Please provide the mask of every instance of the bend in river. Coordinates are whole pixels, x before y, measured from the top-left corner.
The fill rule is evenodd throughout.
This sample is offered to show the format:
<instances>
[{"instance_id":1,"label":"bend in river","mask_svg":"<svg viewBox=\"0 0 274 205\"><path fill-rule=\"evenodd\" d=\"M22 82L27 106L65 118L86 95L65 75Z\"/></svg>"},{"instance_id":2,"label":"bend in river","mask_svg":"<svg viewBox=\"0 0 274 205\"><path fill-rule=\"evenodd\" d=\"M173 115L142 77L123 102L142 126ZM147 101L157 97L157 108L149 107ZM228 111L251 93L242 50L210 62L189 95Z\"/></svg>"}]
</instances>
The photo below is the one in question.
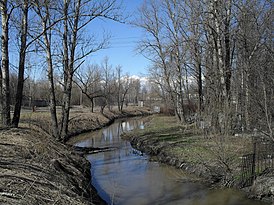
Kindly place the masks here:
<instances>
[{"instance_id":1,"label":"bend in river","mask_svg":"<svg viewBox=\"0 0 274 205\"><path fill-rule=\"evenodd\" d=\"M108 127L98 131L80 135L69 142L71 144L82 147L117 147L115 150L86 156L91 164L92 185L97 189L99 194L108 204L123 205L148 205L152 204L173 205L240 205L263 205L263 202L249 200L241 192L229 189L217 190L211 190L200 183L194 182L193 177L183 171L170 166L150 161L148 156L143 156L137 151L132 148L129 142L125 141L120 138L121 133L135 129L144 129L144 118L133 118L124 120L118 120L113 124Z\"/></svg>"}]
</instances>

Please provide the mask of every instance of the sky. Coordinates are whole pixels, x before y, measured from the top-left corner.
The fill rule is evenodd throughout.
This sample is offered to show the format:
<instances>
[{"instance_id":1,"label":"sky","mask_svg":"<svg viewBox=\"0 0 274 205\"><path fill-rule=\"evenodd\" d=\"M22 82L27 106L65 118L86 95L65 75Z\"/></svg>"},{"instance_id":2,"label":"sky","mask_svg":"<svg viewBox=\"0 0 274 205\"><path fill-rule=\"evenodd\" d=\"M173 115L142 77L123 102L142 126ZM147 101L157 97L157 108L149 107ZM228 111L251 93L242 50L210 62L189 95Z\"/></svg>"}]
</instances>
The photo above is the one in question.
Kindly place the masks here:
<instances>
[{"instance_id":1,"label":"sky","mask_svg":"<svg viewBox=\"0 0 274 205\"><path fill-rule=\"evenodd\" d=\"M89 35L95 34L98 39L102 38L102 33L106 32L111 35L109 47L105 49L96 52L88 56L85 60L85 64L82 65L82 67L89 64L98 64L100 65L105 57L108 57L110 64L114 67L118 66L118 65L122 66L122 70L123 74L128 74L132 76L136 76L143 77L147 75L147 69L150 63L146 58L136 51L138 43L142 38L144 34L141 29L129 24L124 24L116 22L109 20L104 20L96 19L87 25L85 32ZM46 66L46 62L40 58L36 57L35 59L31 59L30 67L37 68L35 69L31 69L27 71L27 76L31 76L33 79L37 79L46 78L46 69L42 69ZM145 0L116 0L123 2L122 7L124 7L124 14L127 16L133 16L127 20L133 19L134 14L136 14L138 9L142 5ZM12 70L18 63L18 48L14 45L10 49L10 61L12 65ZM14 44L18 44L15 41Z\"/></svg>"},{"instance_id":2,"label":"sky","mask_svg":"<svg viewBox=\"0 0 274 205\"><path fill-rule=\"evenodd\" d=\"M120 65L122 66L122 71L131 75L142 76L147 74L147 68L149 65L149 61L144 57L141 54L137 53L136 48L143 35L143 31L141 29L128 24L124 24L116 22L109 20L100 20L92 23L89 27L92 33L94 29L98 31L105 31L111 34L111 36L109 48L98 51L90 56L87 61L89 63L95 63L100 64L106 56L109 58L109 61L114 67ZM137 10L142 4L144 0L123 0L123 5L125 8L125 13L132 14L136 14Z\"/></svg>"}]
</instances>

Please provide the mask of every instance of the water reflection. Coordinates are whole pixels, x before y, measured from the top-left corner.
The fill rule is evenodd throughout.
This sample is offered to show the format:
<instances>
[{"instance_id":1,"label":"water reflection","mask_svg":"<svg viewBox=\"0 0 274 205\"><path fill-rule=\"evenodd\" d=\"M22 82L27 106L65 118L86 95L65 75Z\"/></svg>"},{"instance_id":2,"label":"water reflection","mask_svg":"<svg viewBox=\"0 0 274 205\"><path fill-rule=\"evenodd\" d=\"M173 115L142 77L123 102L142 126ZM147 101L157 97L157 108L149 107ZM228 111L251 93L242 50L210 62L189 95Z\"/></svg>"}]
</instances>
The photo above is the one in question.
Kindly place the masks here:
<instances>
[{"instance_id":1,"label":"water reflection","mask_svg":"<svg viewBox=\"0 0 274 205\"><path fill-rule=\"evenodd\" d=\"M240 192L227 189L223 190L210 190L201 184L192 182L193 177L175 168L154 162L149 161L147 156L141 156L135 153L129 142L125 141L120 138L120 134L124 132L129 131L135 128L144 129L144 122L143 118L133 118L125 121L121 120L106 128L95 132L79 136L74 142L69 142L78 146L85 147L106 147L108 146L120 148L109 152L104 152L97 154L86 156L92 165L91 173L93 178L92 181L101 197L105 199L109 204L126 205L148 205L152 204L167 205L222 205L261 205L265 203L247 200Z\"/></svg>"}]
</instances>

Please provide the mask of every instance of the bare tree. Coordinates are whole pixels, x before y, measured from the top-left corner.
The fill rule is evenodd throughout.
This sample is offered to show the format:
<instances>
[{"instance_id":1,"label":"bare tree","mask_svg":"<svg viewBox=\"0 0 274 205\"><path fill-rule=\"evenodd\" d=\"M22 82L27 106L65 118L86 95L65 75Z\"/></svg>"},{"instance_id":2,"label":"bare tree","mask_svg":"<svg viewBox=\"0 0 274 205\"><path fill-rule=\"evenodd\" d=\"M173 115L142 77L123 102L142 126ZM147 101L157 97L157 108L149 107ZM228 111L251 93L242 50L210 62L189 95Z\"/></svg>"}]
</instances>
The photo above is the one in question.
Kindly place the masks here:
<instances>
[{"instance_id":1,"label":"bare tree","mask_svg":"<svg viewBox=\"0 0 274 205\"><path fill-rule=\"evenodd\" d=\"M231 74L231 56L232 50L230 41L232 36L230 31L231 27L231 15L232 4L231 0L226 3L222 1L215 1L210 1L204 8L209 14L203 16L205 33L207 41L206 54L206 78L207 92L206 96L207 104L207 112L212 113L212 110L215 110L211 116L211 125L215 132L222 132L230 130L231 124L230 88Z\"/></svg>"},{"instance_id":2,"label":"bare tree","mask_svg":"<svg viewBox=\"0 0 274 205\"><path fill-rule=\"evenodd\" d=\"M118 21L122 20L119 11L120 7L115 0L94 1L88 0L89 1L75 0L72 1L64 0L60 2L49 1L42 3L39 1L36 2L36 12L41 20L43 27L43 41L42 43L46 52L48 68L48 78L50 86L51 96L51 113L53 124L52 128L54 136L61 140L67 136L69 119L73 78L78 68L84 63L85 57L107 46L108 36L104 36L101 41L95 38L95 36L89 36L89 38L84 38L84 30L89 23L98 18L103 18ZM62 47L59 47L59 56L61 56L60 62L62 67L62 81L63 91L62 110L60 123L57 123L56 102L54 82L54 76L52 52L52 42L51 38L53 29L48 29L54 27L55 35L60 33L60 41L62 41ZM58 12L58 18L54 19L54 15L52 15L54 11Z\"/></svg>"},{"instance_id":3,"label":"bare tree","mask_svg":"<svg viewBox=\"0 0 274 205\"><path fill-rule=\"evenodd\" d=\"M180 45L175 43L177 42L179 37L174 33L168 32L175 28L174 27L177 19L172 23L171 17L173 17L172 11L167 10L167 7L160 1L150 1L143 5L139 12L139 19L135 23L135 25L143 29L147 34L147 38L141 41L139 50L154 64L154 67L158 67L162 72L162 81L157 81L165 84L163 87L169 95L170 98L177 117L180 120L185 120L182 117L182 95L183 89L179 89L182 87L182 73L179 73L182 71L182 67L178 64L179 56L178 50ZM175 34L174 39L169 39L170 35L172 35ZM173 56L176 56L175 61L178 61L174 63ZM164 12L169 13L165 16ZM166 31L169 34L166 37ZM172 40L174 40L174 44L172 44ZM170 20L163 20L166 18ZM171 21L171 25L168 23ZM169 54L172 52L172 55Z\"/></svg>"},{"instance_id":4,"label":"bare tree","mask_svg":"<svg viewBox=\"0 0 274 205\"><path fill-rule=\"evenodd\" d=\"M52 134L55 138L60 139L57 116L56 105L56 97L54 79L54 73L52 52L52 25L56 24L59 20L57 19L56 18L54 14L54 10L50 9L55 4L51 1L45 2L42 5L40 1L35 1L34 8L34 9L38 16L42 24L42 30L41 32L44 40L40 39L40 44L45 51L46 55L47 69L47 74L49 87L50 99L50 108L52 127Z\"/></svg>"},{"instance_id":5,"label":"bare tree","mask_svg":"<svg viewBox=\"0 0 274 205\"><path fill-rule=\"evenodd\" d=\"M272 78L273 74L273 58L269 56L273 55L273 39L271 39L269 31L270 19L273 18L273 9L270 5L270 2L265 1L262 4L258 1L252 1L250 2L242 2L238 5L240 9L237 15L238 24L237 25L238 32L236 37L237 59L237 67L235 80L236 92L236 99L237 111L241 117L242 130L251 130L254 128L265 130L271 135L271 129L271 113L272 113L270 104L274 102L270 100L273 95L273 82Z\"/></svg>"},{"instance_id":6,"label":"bare tree","mask_svg":"<svg viewBox=\"0 0 274 205\"><path fill-rule=\"evenodd\" d=\"M25 63L27 48L30 44L28 46L27 43L28 21L29 4L29 0L24 0L22 4L23 5L19 7L22 9L22 16L20 34L21 32L20 41L19 61L18 72L18 78L16 94L15 101L14 115L13 116L12 123L14 127L18 127L20 116L22 101L22 97L24 85L24 81Z\"/></svg>"},{"instance_id":7,"label":"bare tree","mask_svg":"<svg viewBox=\"0 0 274 205\"><path fill-rule=\"evenodd\" d=\"M90 22L99 17L116 21L120 21L122 16L118 13L120 8L116 0L92 1L84 1L80 0L70 1L64 0L63 5L63 11L62 13L64 18L63 23L62 39L63 45L62 54L63 52L63 68L64 92L62 109L61 132L61 138L63 139L67 136L69 117L70 105L71 93L73 78L75 72L81 65L84 61L84 58L90 54L95 52L103 48L107 45L107 40L105 37L100 43L96 45L92 44L93 47L87 46L89 42L87 41L84 45L80 46L79 42L81 32Z\"/></svg>"},{"instance_id":8,"label":"bare tree","mask_svg":"<svg viewBox=\"0 0 274 205\"><path fill-rule=\"evenodd\" d=\"M162 79L157 81L158 85L162 84L161 87L165 92L169 94L169 98L172 102L175 113L179 120L183 122L186 121L186 116L187 112L186 108L186 104L190 104L189 81L189 77L196 74L199 84L200 100L201 104L203 99L202 88L201 53L199 45L201 36L200 32L196 31L193 25L193 19L189 18L192 8L184 1L164 0L166 1L150 1L140 9L140 19L137 23L137 25L145 30L149 37L141 42L140 49L154 63L152 71L156 71L162 75L158 76ZM193 73L191 53L195 55L196 67L195 71ZM191 26L193 30L193 36L190 35L190 30ZM197 13L192 13L192 17L197 15ZM153 74L157 76L157 72Z\"/></svg>"},{"instance_id":9,"label":"bare tree","mask_svg":"<svg viewBox=\"0 0 274 205\"><path fill-rule=\"evenodd\" d=\"M38 7L38 1L33 1L25 0L23 1L18 3L17 8L18 6L19 10L16 14L18 20L18 16L21 19L13 22L15 26L19 28L18 34L19 33L20 34L19 49L19 56L18 71L17 86L15 99L14 116L13 114L12 126L17 127L18 127L19 122L23 96L24 83L25 79L25 67L26 57L28 50L31 46L36 41L42 37L48 29L50 29L53 25L57 23L58 22L55 22L42 30L42 32L35 33L34 35L30 33L30 32L28 19L30 7L31 8L35 10L35 12ZM51 2L46 2L47 5Z\"/></svg>"},{"instance_id":10,"label":"bare tree","mask_svg":"<svg viewBox=\"0 0 274 205\"><path fill-rule=\"evenodd\" d=\"M122 91L120 93L121 97L120 98L120 104L119 102L120 107L118 106L120 111L122 112L125 104L125 102L127 106L126 99L126 97L130 89L130 77L127 75L123 77L122 84Z\"/></svg>"},{"instance_id":11,"label":"bare tree","mask_svg":"<svg viewBox=\"0 0 274 205\"><path fill-rule=\"evenodd\" d=\"M87 69L80 73L81 72L77 72L76 74L76 78L75 82L80 89L83 94L88 98L91 104L91 112L94 112L95 100L96 98L103 97L102 91L100 86L101 76L100 69L98 65L89 65Z\"/></svg>"},{"instance_id":12,"label":"bare tree","mask_svg":"<svg viewBox=\"0 0 274 205\"><path fill-rule=\"evenodd\" d=\"M116 69L116 73L117 77L116 81L117 87L117 103L119 111L123 111L124 104L126 97L127 94L130 88L130 77L128 75L122 76L122 68L121 66L117 66Z\"/></svg>"},{"instance_id":13,"label":"bare tree","mask_svg":"<svg viewBox=\"0 0 274 205\"><path fill-rule=\"evenodd\" d=\"M196 80L197 84L198 92L198 96L199 101L198 106L200 116L201 115L204 105L203 79L204 74L203 71L203 49L204 33L202 23L202 14L203 12L201 2L196 0L191 0L188 2L189 12L188 17L189 17L187 22L189 26L189 39L188 39L190 50L190 56L193 56L190 59L191 63L193 60L194 68L194 76Z\"/></svg>"},{"instance_id":14,"label":"bare tree","mask_svg":"<svg viewBox=\"0 0 274 205\"><path fill-rule=\"evenodd\" d=\"M9 2L6 0L2 0L4 1L0 1L1 15L1 27L2 31L1 42L1 50L2 54L1 65L1 73L0 77L1 83L1 108L2 108L1 112L2 122L3 126L10 126L11 121L10 112L10 96L9 75L10 75L9 68L9 27L10 13L8 6L9 8Z\"/></svg>"},{"instance_id":15,"label":"bare tree","mask_svg":"<svg viewBox=\"0 0 274 205\"><path fill-rule=\"evenodd\" d=\"M102 101L101 101L103 106L107 106L110 111L114 101L114 98L116 97L113 96L115 92L115 77L113 67L110 63L108 57L105 57L102 62L101 68L102 76L102 84L101 82L103 96L104 100Z\"/></svg>"},{"instance_id":16,"label":"bare tree","mask_svg":"<svg viewBox=\"0 0 274 205\"><path fill-rule=\"evenodd\" d=\"M273 52L273 39L271 40L270 23L269 19L273 18L273 8L269 1L224 1L211 0L207 1L200 1L192 0L182 1L168 0L162 1L152 0L147 2L140 9L140 15L136 25L146 31L146 37L140 42L140 51L153 62L150 71L151 78L157 88L161 91L160 96L164 97L166 102L171 101L176 114L180 120L179 109L184 109L184 99L191 103L188 78L194 76L197 82L198 102L200 115L205 117L214 132L225 134L233 132L235 120L240 122L242 130L251 130L257 124L261 129L268 130L269 135L273 137L273 110L270 105L273 94L273 80L268 76L273 76L270 68L273 67L273 60L270 56Z\"/></svg>"}]
</instances>

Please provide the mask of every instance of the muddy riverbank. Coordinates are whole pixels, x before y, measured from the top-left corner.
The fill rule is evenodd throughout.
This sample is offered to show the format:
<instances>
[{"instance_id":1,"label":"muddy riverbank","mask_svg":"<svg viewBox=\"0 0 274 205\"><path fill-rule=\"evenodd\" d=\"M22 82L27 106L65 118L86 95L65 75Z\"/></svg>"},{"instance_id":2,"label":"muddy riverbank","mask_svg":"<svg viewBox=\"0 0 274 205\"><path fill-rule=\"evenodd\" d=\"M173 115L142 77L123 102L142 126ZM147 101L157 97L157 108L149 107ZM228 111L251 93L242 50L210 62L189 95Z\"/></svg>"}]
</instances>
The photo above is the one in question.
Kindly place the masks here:
<instances>
[{"instance_id":1,"label":"muddy riverbank","mask_svg":"<svg viewBox=\"0 0 274 205\"><path fill-rule=\"evenodd\" d=\"M98 195L96 191L91 185L90 168L90 164L84 157L79 155L71 147L57 141L48 134L50 130L50 121L49 113L45 111L32 113L25 113L22 117L22 122L19 129L0 129L0 136L0 204L62 204L106 204ZM69 128L69 136L71 137L81 133L102 128L107 125L116 118L146 114L150 114L149 110L136 108L128 110L123 113L115 112L108 112L103 115L99 113L91 113L86 110L78 109L72 110Z\"/></svg>"},{"instance_id":2,"label":"muddy riverbank","mask_svg":"<svg viewBox=\"0 0 274 205\"><path fill-rule=\"evenodd\" d=\"M209 138L205 138L201 133L191 127L179 125L173 117L158 117L153 119L148 127L144 130L135 131L130 133L124 134L122 138L129 140L133 147L151 156L151 160L155 160L185 170L190 173L193 173L203 179L203 181L214 188L231 187L239 189L241 181L241 169L240 164L242 155L249 152L252 146L249 138L230 137L226 139L221 139L217 136L210 136ZM250 198L259 199L270 203L273 202L274 192L274 174L273 170L268 170L267 172L257 178L253 186L244 189Z\"/></svg>"}]
</instances>

